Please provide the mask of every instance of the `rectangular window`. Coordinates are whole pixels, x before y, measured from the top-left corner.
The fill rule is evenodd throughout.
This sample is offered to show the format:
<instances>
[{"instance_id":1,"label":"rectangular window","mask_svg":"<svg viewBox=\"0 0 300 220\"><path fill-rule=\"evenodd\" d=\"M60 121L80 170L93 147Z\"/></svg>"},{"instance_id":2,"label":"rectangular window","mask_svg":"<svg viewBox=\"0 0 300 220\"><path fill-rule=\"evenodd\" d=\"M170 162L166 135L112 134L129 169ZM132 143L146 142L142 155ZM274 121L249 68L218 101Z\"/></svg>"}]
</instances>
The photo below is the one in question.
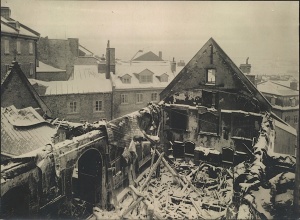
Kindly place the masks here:
<instances>
[{"instance_id":1,"label":"rectangular window","mask_svg":"<svg viewBox=\"0 0 300 220\"><path fill-rule=\"evenodd\" d=\"M219 132L219 117L216 115L210 112L205 112L207 113L199 114L199 130L200 132L209 133L218 134Z\"/></svg>"},{"instance_id":2,"label":"rectangular window","mask_svg":"<svg viewBox=\"0 0 300 220\"><path fill-rule=\"evenodd\" d=\"M121 94L121 104L127 104L128 102L128 95L126 94Z\"/></svg>"},{"instance_id":3,"label":"rectangular window","mask_svg":"<svg viewBox=\"0 0 300 220\"><path fill-rule=\"evenodd\" d=\"M4 40L4 50L5 54L9 54L9 40L5 39L7 40Z\"/></svg>"},{"instance_id":4,"label":"rectangular window","mask_svg":"<svg viewBox=\"0 0 300 220\"><path fill-rule=\"evenodd\" d=\"M75 101L71 102L69 104L69 112L72 113L76 113L77 111L77 102Z\"/></svg>"},{"instance_id":5,"label":"rectangular window","mask_svg":"<svg viewBox=\"0 0 300 220\"><path fill-rule=\"evenodd\" d=\"M31 42L29 42L29 54L33 54L33 43Z\"/></svg>"},{"instance_id":6,"label":"rectangular window","mask_svg":"<svg viewBox=\"0 0 300 220\"><path fill-rule=\"evenodd\" d=\"M294 117L294 123L297 124L298 122L298 116L296 114Z\"/></svg>"},{"instance_id":7,"label":"rectangular window","mask_svg":"<svg viewBox=\"0 0 300 220\"><path fill-rule=\"evenodd\" d=\"M141 75L140 78L140 83L148 83L152 82L152 75Z\"/></svg>"},{"instance_id":8,"label":"rectangular window","mask_svg":"<svg viewBox=\"0 0 300 220\"><path fill-rule=\"evenodd\" d=\"M101 111L103 111L103 102L101 101L96 101L95 104L95 110L96 112Z\"/></svg>"},{"instance_id":9,"label":"rectangular window","mask_svg":"<svg viewBox=\"0 0 300 220\"><path fill-rule=\"evenodd\" d=\"M20 54L21 54L21 42L19 41L17 41L17 53Z\"/></svg>"},{"instance_id":10,"label":"rectangular window","mask_svg":"<svg viewBox=\"0 0 300 220\"><path fill-rule=\"evenodd\" d=\"M286 116L285 118L285 122L289 123L290 121L290 116Z\"/></svg>"},{"instance_id":11,"label":"rectangular window","mask_svg":"<svg viewBox=\"0 0 300 220\"><path fill-rule=\"evenodd\" d=\"M152 93L151 96L151 101L157 101L158 94L156 93Z\"/></svg>"},{"instance_id":12,"label":"rectangular window","mask_svg":"<svg viewBox=\"0 0 300 220\"><path fill-rule=\"evenodd\" d=\"M161 79L161 82L168 82L168 76L163 76L159 79Z\"/></svg>"},{"instance_id":13,"label":"rectangular window","mask_svg":"<svg viewBox=\"0 0 300 220\"><path fill-rule=\"evenodd\" d=\"M215 69L207 69L206 78L206 84L213 85L215 85L215 81L216 71Z\"/></svg>"},{"instance_id":14,"label":"rectangular window","mask_svg":"<svg viewBox=\"0 0 300 220\"><path fill-rule=\"evenodd\" d=\"M136 102L138 103L142 103L143 101L143 94L142 93L138 93L137 95L136 93Z\"/></svg>"},{"instance_id":15,"label":"rectangular window","mask_svg":"<svg viewBox=\"0 0 300 220\"><path fill-rule=\"evenodd\" d=\"M126 84L130 84L131 82L130 83L130 78L123 78L123 83Z\"/></svg>"},{"instance_id":16,"label":"rectangular window","mask_svg":"<svg viewBox=\"0 0 300 220\"><path fill-rule=\"evenodd\" d=\"M187 129L188 121L188 112L185 110L171 109L169 113L170 123L170 127L173 129L185 130L184 131Z\"/></svg>"},{"instance_id":17,"label":"rectangular window","mask_svg":"<svg viewBox=\"0 0 300 220\"><path fill-rule=\"evenodd\" d=\"M30 75L32 76L34 72L34 68L33 63L30 63Z\"/></svg>"}]
</instances>

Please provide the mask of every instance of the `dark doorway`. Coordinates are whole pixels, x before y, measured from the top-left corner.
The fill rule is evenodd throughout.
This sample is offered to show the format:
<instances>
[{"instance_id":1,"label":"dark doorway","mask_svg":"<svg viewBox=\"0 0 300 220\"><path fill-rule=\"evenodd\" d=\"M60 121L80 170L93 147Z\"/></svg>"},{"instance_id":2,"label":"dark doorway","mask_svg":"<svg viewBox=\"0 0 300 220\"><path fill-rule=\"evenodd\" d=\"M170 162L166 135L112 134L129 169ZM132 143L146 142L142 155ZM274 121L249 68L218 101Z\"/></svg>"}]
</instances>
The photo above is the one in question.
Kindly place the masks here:
<instances>
[{"instance_id":1,"label":"dark doorway","mask_svg":"<svg viewBox=\"0 0 300 220\"><path fill-rule=\"evenodd\" d=\"M5 194L2 196L1 201L1 213L0 215L1 219L20 218L28 218L29 216L29 210L30 194L29 190L27 186L23 185L24 186L19 186L11 189Z\"/></svg>"},{"instance_id":2,"label":"dark doorway","mask_svg":"<svg viewBox=\"0 0 300 220\"><path fill-rule=\"evenodd\" d=\"M92 149L87 151L80 157L73 173L72 183L73 191L73 197L84 201L93 205L99 203L101 198L102 170L102 162L101 155L96 149Z\"/></svg>"}]
</instances>

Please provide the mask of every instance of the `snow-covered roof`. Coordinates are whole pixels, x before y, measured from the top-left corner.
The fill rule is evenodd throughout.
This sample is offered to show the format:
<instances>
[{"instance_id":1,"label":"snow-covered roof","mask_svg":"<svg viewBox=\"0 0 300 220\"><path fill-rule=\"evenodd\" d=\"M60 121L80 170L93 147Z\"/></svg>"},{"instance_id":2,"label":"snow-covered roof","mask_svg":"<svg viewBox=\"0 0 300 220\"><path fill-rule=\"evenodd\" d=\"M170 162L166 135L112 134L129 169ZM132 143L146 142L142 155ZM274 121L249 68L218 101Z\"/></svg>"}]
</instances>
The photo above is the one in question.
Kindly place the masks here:
<instances>
[{"instance_id":1,"label":"snow-covered roof","mask_svg":"<svg viewBox=\"0 0 300 220\"><path fill-rule=\"evenodd\" d=\"M116 63L116 74L112 74L112 78L115 85L116 89L137 89L160 88L164 88L174 79L174 74L171 70L170 61L151 61L143 62L144 61L137 62L139 61L132 62L120 61ZM150 83L140 83L138 77L140 73L146 70L146 69L153 73L153 81ZM127 74L131 77L131 83L129 84L123 83L121 77ZM159 78L163 74L168 74L168 82L161 82Z\"/></svg>"},{"instance_id":2,"label":"snow-covered roof","mask_svg":"<svg viewBox=\"0 0 300 220\"><path fill-rule=\"evenodd\" d=\"M32 30L24 25L20 23L19 23L20 25L19 29L16 28L11 25L11 23L16 22L18 22L12 19L8 20L5 18L1 16L1 35L4 33L8 34L12 34L15 35L28 37L39 38L39 33L36 32Z\"/></svg>"},{"instance_id":3,"label":"snow-covered roof","mask_svg":"<svg viewBox=\"0 0 300 220\"><path fill-rule=\"evenodd\" d=\"M295 80L280 80L272 81L271 79L271 82L273 82L277 84L279 84L286 87L290 87L290 83L293 82L295 82ZM299 82L297 81L296 80L297 84L297 90L299 90Z\"/></svg>"},{"instance_id":4,"label":"snow-covered roof","mask_svg":"<svg viewBox=\"0 0 300 220\"><path fill-rule=\"evenodd\" d=\"M66 72L66 70L59 69L44 63L40 61L39 60L39 65L36 69L36 71L37 73L42 72L54 73L57 72Z\"/></svg>"},{"instance_id":5,"label":"snow-covered roof","mask_svg":"<svg viewBox=\"0 0 300 220\"><path fill-rule=\"evenodd\" d=\"M158 56L151 51L150 51L146 53L145 53L134 59L134 61L163 61L163 59Z\"/></svg>"},{"instance_id":6,"label":"snow-covered roof","mask_svg":"<svg viewBox=\"0 0 300 220\"><path fill-rule=\"evenodd\" d=\"M31 107L26 108L22 109L17 109L13 106L9 106L11 107L1 108L1 152L13 156L17 156L35 150L48 144L52 143L51 139L56 133L56 128L47 122Z\"/></svg>"},{"instance_id":7,"label":"snow-covered roof","mask_svg":"<svg viewBox=\"0 0 300 220\"><path fill-rule=\"evenodd\" d=\"M74 74L75 78L73 80L65 81L53 81L49 82L49 86L46 90L45 95L54 95L73 94L77 94L98 93L107 93L112 91L112 88L111 83L109 79L106 79L105 74L100 74L95 72L91 72L91 74L82 72L82 73Z\"/></svg>"},{"instance_id":8,"label":"snow-covered roof","mask_svg":"<svg viewBox=\"0 0 300 220\"><path fill-rule=\"evenodd\" d=\"M274 83L275 82L270 81L266 81L266 82L261 83L257 85L257 88L260 92L274 95L283 96L294 96L299 95L299 92L286 87L286 86L279 85Z\"/></svg>"}]
</instances>

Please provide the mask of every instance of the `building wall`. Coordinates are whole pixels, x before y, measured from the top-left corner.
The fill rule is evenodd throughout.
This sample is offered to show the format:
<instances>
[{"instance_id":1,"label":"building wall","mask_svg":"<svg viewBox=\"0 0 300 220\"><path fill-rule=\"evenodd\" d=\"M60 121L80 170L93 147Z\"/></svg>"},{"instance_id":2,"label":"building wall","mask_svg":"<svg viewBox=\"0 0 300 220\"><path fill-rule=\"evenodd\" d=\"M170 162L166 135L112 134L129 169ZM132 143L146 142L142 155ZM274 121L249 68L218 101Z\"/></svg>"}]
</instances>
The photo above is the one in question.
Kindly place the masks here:
<instances>
[{"instance_id":1,"label":"building wall","mask_svg":"<svg viewBox=\"0 0 300 220\"><path fill-rule=\"evenodd\" d=\"M4 89L4 91L1 95L1 107L6 107L12 105L13 105L18 109L24 108L27 107L39 108L40 107L38 103L35 100L32 94L29 89L23 82L19 76L18 74L12 74L10 81L6 86L7 87L2 89Z\"/></svg>"},{"instance_id":2,"label":"building wall","mask_svg":"<svg viewBox=\"0 0 300 220\"><path fill-rule=\"evenodd\" d=\"M66 71L63 71L59 72L37 72L36 75L36 79L44 81L67 81L68 79L68 75L67 77Z\"/></svg>"},{"instance_id":3,"label":"building wall","mask_svg":"<svg viewBox=\"0 0 300 220\"><path fill-rule=\"evenodd\" d=\"M2 35L1 36L1 78L7 71L7 66L5 65L11 65L11 64L14 59L16 53L16 59L21 67L22 70L28 78L35 78L36 74L36 42L35 40L17 37L13 37ZM4 41L5 39L9 40L9 54L5 54L5 50ZM15 52L17 48L17 41L20 41L21 47L21 52L22 53L18 54ZM33 46L33 52L31 55L29 52L29 43L31 42ZM30 73L30 68L32 68L32 76Z\"/></svg>"},{"instance_id":4,"label":"building wall","mask_svg":"<svg viewBox=\"0 0 300 220\"><path fill-rule=\"evenodd\" d=\"M91 93L89 94L80 94L58 95L49 95L41 97L49 107L53 113L52 117L56 117L62 119L73 122L79 122L82 120L92 123L92 122L97 121L104 118L110 121L111 117L111 93ZM97 112L94 111L95 101L98 100L103 100L103 111ZM77 113L70 113L69 108L69 102L76 101L78 110Z\"/></svg>"},{"instance_id":5,"label":"building wall","mask_svg":"<svg viewBox=\"0 0 300 220\"><path fill-rule=\"evenodd\" d=\"M147 106L148 103L151 102L151 94L153 93L157 93L157 101L159 101L159 93L163 90L161 89L152 89L147 90L128 90L122 91L118 90L114 90L113 95L113 112L114 118L116 118L121 116L138 110ZM121 94L127 94L128 96L128 103L124 104L121 103ZM137 94L139 93L143 94L143 102L141 103L137 103L136 93Z\"/></svg>"},{"instance_id":6,"label":"building wall","mask_svg":"<svg viewBox=\"0 0 300 220\"><path fill-rule=\"evenodd\" d=\"M79 42L78 38L68 38L67 40L57 39L48 39L48 37L44 37L46 38L40 38L38 42L38 54L39 60L47 64L60 69L65 69L66 71L67 77L68 79L73 70L74 66L74 62L77 57L79 52L78 53Z\"/></svg>"},{"instance_id":7,"label":"building wall","mask_svg":"<svg viewBox=\"0 0 300 220\"><path fill-rule=\"evenodd\" d=\"M294 128L298 131L299 125L299 109L289 110L282 111L282 110L273 109L272 111L278 116Z\"/></svg>"},{"instance_id":8,"label":"building wall","mask_svg":"<svg viewBox=\"0 0 300 220\"><path fill-rule=\"evenodd\" d=\"M279 153L286 154L295 155L296 140L296 136L291 134L275 125L275 133L276 131L274 147L274 152Z\"/></svg>"}]
</instances>

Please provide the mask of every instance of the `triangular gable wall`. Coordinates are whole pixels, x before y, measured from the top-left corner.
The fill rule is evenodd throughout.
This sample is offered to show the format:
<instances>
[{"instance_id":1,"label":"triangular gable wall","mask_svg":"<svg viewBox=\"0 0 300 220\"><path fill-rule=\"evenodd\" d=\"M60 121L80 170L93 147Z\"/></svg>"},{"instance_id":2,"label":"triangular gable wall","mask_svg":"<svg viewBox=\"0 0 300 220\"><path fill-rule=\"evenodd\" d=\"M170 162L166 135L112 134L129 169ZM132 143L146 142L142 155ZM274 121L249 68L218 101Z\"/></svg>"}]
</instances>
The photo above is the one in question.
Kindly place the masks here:
<instances>
[{"instance_id":1,"label":"triangular gable wall","mask_svg":"<svg viewBox=\"0 0 300 220\"><path fill-rule=\"evenodd\" d=\"M162 100L171 95L184 90L191 89L208 89L232 92L246 94L244 95L254 96L260 103L264 110L271 110L271 105L232 61L214 40L211 37L205 44L189 62L174 79L160 94ZM206 85L206 79L207 69L215 69L216 73L216 80L215 85Z\"/></svg>"}]
</instances>

